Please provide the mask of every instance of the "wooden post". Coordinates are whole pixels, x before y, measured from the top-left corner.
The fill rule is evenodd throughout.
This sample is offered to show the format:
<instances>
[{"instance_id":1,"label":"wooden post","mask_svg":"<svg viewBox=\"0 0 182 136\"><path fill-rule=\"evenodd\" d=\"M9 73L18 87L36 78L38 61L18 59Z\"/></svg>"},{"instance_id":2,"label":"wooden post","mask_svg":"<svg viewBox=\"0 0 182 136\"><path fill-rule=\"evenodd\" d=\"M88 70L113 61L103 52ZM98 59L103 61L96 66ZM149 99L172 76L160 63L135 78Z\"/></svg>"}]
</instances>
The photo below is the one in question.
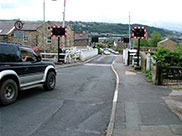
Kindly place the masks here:
<instances>
[{"instance_id":1,"label":"wooden post","mask_svg":"<svg viewBox=\"0 0 182 136\"><path fill-rule=\"evenodd\" d=\"M138 39L138 44L137 57L137 66L139 66L139 63L140 59L139 61L140 51L140 39Z\"/></svg>"},{"instance_id":2,"label":"wooden post","mask_svg":"<svg viewBox=\"0 0 182 136\"><path fill-rule=\"evenodd\" d=\"M130 61L130 51L128 51L128 60L127 64L129 67Z\"/></svg>"},{"instance_id":3,"label":"wooden post","mask_svg":"<svg viewBox=\"0 0 182 136\"><path fill-rule=\"evenodd\" d=\"M162 72L161 74L162 70L161 72L162 68L162 64L161 61L158 61L157 63L157 67L156 71L157 69L156 76L156 84L158 85L162 85Z\"/></svg>"}]
</instances>

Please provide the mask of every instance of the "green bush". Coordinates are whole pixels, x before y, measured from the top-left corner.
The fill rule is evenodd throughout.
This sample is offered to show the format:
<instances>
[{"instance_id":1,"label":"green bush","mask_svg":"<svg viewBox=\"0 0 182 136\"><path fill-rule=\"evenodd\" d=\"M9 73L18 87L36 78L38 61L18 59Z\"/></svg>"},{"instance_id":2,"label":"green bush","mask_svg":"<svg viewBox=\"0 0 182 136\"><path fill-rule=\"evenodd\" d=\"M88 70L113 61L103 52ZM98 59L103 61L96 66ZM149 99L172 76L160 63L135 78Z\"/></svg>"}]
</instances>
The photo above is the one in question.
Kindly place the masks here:
<instances>
[{"instance_id":1,"label":"green bush","mask_svg":"<svg viewBox=\"0 0 182 136\"><path fill-rule=\"evenodd\" d=\"M148 80L148 81L152 81L152 70L148 71L146 71L146 74L145 74Z\"/></svg>"},{"instance_id":2,"label":"green bush","mask_svg":"<svg viewBox=\"0 0 182 136\"><path fill-rule=\"evenodd\" d=\"M105 48L105 45L101 44L97 44L96 48L97 47L102 48Z\"/></svg>"},{"instance_id":3,"label":"green bush","mask_svg":"<svg viewBox=\"0 0 182 136\"><path fill-rule=\"evenodd\" d=\"M154 56L154 59L156 59L156 61L161 61L162 63L162 65L167 66L177 66L182 67L182 51L181 49L173 50L174 51L167 49L161 48L157 50Z\"/></svg>"}]
</instances>

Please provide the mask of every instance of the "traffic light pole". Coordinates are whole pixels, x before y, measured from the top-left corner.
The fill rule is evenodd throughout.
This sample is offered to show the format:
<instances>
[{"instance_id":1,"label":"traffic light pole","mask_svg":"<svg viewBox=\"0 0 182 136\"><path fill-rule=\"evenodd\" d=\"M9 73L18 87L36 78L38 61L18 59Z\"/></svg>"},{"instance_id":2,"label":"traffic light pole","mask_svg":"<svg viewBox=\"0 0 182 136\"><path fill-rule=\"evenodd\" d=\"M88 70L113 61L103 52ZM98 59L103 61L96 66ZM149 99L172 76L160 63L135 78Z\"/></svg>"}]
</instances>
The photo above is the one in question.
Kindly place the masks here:
<instances>
[{"instance_id":1,"label":"traffic light pole","mask_svg":"<svg viewBox=\"0 0 182 136\"><path fill-rule=\"evenodd\" d=\"M140 59L139 61L140 51L140 39L138 39L138 44L137 57L137 66L139 66L139 63Z\"/></svg>"}]
</instances>

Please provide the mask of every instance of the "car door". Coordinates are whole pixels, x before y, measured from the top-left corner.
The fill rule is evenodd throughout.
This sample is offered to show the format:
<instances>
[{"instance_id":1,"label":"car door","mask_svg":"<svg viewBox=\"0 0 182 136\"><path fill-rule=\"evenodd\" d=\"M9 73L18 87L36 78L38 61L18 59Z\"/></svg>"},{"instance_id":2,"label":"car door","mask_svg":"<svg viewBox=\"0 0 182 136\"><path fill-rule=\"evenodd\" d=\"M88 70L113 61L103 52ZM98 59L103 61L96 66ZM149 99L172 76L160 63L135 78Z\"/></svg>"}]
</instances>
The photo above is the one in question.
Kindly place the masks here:
<instances>
[{"instance_id":1,"label":"car door","mask_svg":"<svg viewBox=\"0 0 182 136\"><path fill-rule=\"evenodd\" d=\"M20 49L19 47L22 60L21 64L21 68L20 68L22 71L20 79L22 86L28 86L34 84L40 83L42 79L43 79L45 66L40 62L38 62L35 54L32 50L32 49L24 47L20 47ZM26 58L28 59L25 59Z\"/></svg>"}]
</instances>

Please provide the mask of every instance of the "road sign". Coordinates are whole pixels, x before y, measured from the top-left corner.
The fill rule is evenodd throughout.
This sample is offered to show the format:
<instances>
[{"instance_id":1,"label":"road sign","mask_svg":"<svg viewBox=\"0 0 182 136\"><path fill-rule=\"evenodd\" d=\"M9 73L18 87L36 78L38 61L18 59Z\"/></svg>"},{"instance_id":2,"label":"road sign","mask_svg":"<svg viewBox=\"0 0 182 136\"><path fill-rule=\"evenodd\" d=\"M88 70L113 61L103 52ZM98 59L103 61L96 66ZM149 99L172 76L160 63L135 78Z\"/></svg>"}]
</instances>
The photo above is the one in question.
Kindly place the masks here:
<instances>
[{"instance_id":1,"label":"road sign","mask_svg":"<svg viewBox=\"0 0 182 136\"><path fill-rule=\"evenodd\" d=\"M14 37L21 38L25 37L24 36L24 31L15 30L14 33Z\"/></svg>"},{"instance_id":2,"label":"road sign","mask_svg":"<svg viewBox=\"0 0 182 136\"><path fill-rule=\"evenodd\" d=\"M124 38L123 41L125 43L129 43L129 38Z\"/></svg>"},{"instance_id":3,"label":"road sign","mask_svg":"<svg viewBox=\"0 0 182 136\"><path fill-rule=\"evenodd\" d=\"M20 31L23 27L23 23L19 20L17 20L14 24L16 30Z\"/></svg>"},{"instance_id":4,"label":"road sign","mask_svg":"<svg viewBox=\"0 0 182 136\"><path fill-rule=\"evenodd\" d=\"M94 43L95 42L96 44L99 40L99 37L95 36L94 38L93 36L91 42Z\"/></svg>"}]
</instances>

